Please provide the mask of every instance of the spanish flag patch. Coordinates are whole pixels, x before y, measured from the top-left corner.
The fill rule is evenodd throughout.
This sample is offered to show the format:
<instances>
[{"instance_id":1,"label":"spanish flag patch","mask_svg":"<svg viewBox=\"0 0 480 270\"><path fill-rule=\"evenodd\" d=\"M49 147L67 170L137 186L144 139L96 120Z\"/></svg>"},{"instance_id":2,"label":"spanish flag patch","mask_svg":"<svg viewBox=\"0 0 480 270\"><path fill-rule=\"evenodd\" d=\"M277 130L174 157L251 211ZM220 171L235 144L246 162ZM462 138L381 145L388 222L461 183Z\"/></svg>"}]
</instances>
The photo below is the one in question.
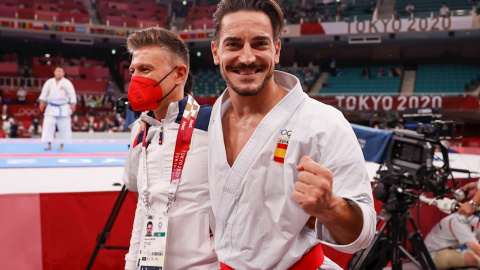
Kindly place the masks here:
<instances>
[{"instance_id":1,"label":"spanish flag patch","mask_svg":"<svg viewBox=\"0 0 480 270\"><path fill-rule=\"evenodd\" d=\"M284 163L284 159L286 154L287 146L288 148L288 142L287 144L278 142L277 145L277 147L274 154L274 161L282 163Z\"/></svg>"},{"instance_id":2,"label":"spanish flag patch","mask_svg":"<svg viewBox=\"0 0 480 270\"><path fill-rule=\"evenodd\" d=\"M278 138L276 150L275 151L273 160L280 163L284 163L284 161L286 154L287 149L292 131L287 129L282 129L280 132L280 137Z\"/></svg>"}]
</instances>

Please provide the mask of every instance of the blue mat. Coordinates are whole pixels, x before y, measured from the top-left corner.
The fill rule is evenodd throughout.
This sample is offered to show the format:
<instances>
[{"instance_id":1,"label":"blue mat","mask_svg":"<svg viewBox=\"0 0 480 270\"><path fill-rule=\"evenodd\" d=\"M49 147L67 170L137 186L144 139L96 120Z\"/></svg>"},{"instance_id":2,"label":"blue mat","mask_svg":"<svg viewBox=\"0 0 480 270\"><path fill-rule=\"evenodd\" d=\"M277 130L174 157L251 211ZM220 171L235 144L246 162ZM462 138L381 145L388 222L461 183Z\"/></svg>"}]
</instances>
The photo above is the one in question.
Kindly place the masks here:
<instances>
[{"instance_id":1,"label":"blue mat","mask_svg":"<svg viewBox=\"0 0 480 270\"><path fill-rule=\"evenodd\" d=\"M37 139L0 139L0 168L39 167L85 167L124 166L125 158L127 154L129 141L127 140L103 140L99 139L91 140L78 139L69 144L65 144L62 151L57 150L60 144L52 143L52 150L44 150L47 144Z\"/></svg>"}]
</instances>

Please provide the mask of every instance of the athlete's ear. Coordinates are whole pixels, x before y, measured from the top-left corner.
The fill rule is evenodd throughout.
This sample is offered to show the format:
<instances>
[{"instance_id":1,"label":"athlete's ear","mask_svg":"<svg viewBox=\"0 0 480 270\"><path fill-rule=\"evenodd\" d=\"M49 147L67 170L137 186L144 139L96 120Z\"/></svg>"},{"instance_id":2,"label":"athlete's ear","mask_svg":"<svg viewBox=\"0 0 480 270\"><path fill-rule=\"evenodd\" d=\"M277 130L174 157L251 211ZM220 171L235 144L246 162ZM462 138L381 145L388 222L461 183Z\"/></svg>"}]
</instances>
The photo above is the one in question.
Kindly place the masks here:
<instances>
[{"instance_id":1,"label":"athlete's ear","mask_svg":"<svg viewBox=\"0 0 480 270\"><path fill-rule=\"evenodd\" d=\"M281 42L279 38L275 45L275 54L274 61L275 59L275 64L278 64L279 63L279 59L281 48Z\"/></svg>"},{"instance_id":2,"label":"athlete's ear","mask_svg":"<svg viewBox=\"0 0 480 270\"><path fill-rule=\"evenodd\" d=\"M212 41L211 44L211 48L213 56L214 63L215 65L219 65L220 62L219 57L217 49L218 51L218 49L215 43L215 41Z\"/></svg>"}]
</instances>

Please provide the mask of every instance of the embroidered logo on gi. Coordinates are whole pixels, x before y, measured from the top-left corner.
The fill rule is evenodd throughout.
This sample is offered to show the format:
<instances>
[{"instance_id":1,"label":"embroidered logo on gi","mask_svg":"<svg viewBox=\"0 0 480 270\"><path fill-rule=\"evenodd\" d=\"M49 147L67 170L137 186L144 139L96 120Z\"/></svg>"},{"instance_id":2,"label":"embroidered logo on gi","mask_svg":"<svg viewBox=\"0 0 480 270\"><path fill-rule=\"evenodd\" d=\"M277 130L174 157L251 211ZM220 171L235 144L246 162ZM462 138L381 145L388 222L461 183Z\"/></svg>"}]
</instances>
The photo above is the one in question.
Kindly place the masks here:
<instances>
[{"instance_id":1,"label":"embroidered logo on gi","mask_svg":"<svg viewBox=\"0 0 480 270\"><path fill-rule=\"evenodd\" d=\"M277 146L274 155L274 161L282 163L284 163L284 160L292 130L282 129L280 132L281 136L278 139Z\"/></svg>"}]
</instances>

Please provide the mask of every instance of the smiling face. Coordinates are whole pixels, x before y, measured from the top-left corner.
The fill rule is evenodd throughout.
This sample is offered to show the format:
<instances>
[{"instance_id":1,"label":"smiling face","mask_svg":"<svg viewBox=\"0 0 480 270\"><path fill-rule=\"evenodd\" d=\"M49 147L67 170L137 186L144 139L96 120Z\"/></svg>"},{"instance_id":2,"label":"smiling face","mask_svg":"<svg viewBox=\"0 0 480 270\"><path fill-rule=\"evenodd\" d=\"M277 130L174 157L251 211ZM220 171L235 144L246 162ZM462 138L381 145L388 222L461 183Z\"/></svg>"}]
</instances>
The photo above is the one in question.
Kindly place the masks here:
<instances>
[{"instance_id":1,"label":"smiling face","mask_svg":"<svg viewBox=\"0 0 480 270\"><path fill-rule=\"evenodd\" d=\"M279 62L279 57L281 45L279 40L273 41L273 29L269 18L264 12L248 11L243 10L233 13L229 13L223 17L221 30L219 35L218 42L212 41L212 50L215 64L220 66L220 71L228 86L231 89L241 96L249 96L256 95L266 87L273 84L273 73L275 65Z\"/></svg>"}]
</instances>

